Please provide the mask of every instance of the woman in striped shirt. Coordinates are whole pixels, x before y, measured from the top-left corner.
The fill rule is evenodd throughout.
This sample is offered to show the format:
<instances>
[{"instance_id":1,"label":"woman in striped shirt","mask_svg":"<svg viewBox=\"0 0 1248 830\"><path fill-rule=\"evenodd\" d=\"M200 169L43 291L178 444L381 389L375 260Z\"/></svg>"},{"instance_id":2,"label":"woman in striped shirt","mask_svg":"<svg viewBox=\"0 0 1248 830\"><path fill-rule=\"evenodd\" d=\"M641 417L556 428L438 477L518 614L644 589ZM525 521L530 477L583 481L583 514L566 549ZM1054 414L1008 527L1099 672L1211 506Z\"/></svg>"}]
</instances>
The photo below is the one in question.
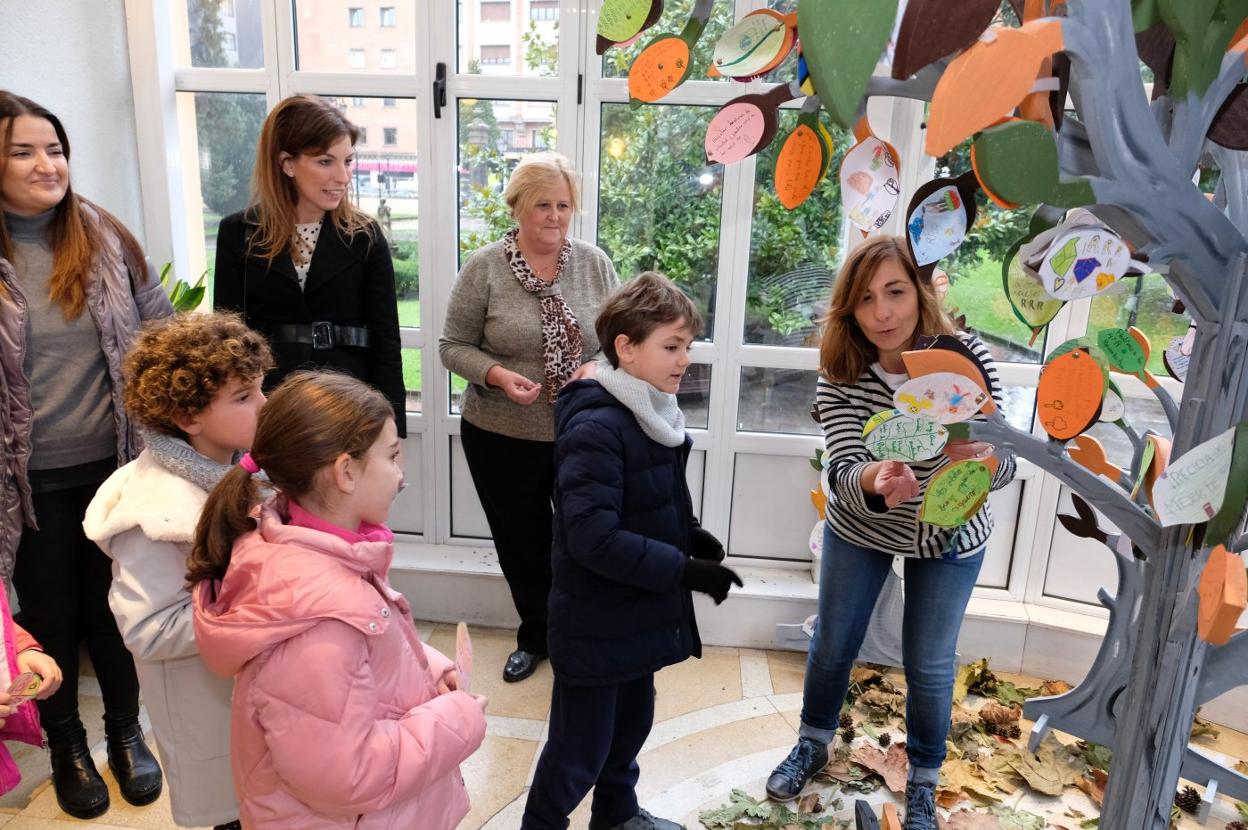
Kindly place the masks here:
<instances>
[{"instance_id":1,"label":"woman in striped shirt","mask_svg":"<svg viewBox=\"0 0 1248 830\"><path fill-rule=\"evenodd\" d=\"M905 596L903 656L907 686L907 752L910 765L905 821L906 830L935 829L934 793L950 721L957 637L994 520L988 503L964 526L950 530L918 521L924 487L937 471L951 462L990 455L993 446L978 441L950 441L941 456L925 462L876 461L867 450L862 435L864 424L875 413L893 408L893 392L908 379L901 356L922 335L957 334L986 368L993 396L1000 406L1000 383L988 349L973 335L956 332L930 284L920 279L902 239L884 236L865 241L849 256L835 284L823 335L816 403L830 460L818 621L808 657L799 742L766 782L770 797L791 800L827 762L853 662L862 643L874 604L895 556L905 557ZM1005 487L1013 478L1015 465L1011 456L1001 457L991 488Z\"/></svg>"}]
</instances>

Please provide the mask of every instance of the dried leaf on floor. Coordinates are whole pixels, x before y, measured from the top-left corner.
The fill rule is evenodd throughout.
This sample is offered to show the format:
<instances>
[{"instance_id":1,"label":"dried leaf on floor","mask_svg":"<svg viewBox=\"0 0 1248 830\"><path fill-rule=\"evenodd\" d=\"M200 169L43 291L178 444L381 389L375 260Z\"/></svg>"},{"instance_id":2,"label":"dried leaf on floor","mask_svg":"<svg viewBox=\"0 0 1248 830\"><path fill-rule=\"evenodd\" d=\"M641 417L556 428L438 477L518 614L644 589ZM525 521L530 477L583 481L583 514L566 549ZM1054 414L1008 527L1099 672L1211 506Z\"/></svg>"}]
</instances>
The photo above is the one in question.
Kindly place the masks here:
<instances>
[{"instance_id":1,"label":"dried leaf on floor","mask_svg":"<svg viewBox=\"0 0 1248 830\"><path fill-rule=\"evenodd\" d=\"M953 694L953 701L956 705L964 700L972 687L980 682L985 674L991 674L988 670L988 660L986 658L970 663L960 668L956 676Z\"/></svg>"},{"instance_id":2,"label":"dried leaf on floor","mask_svg":"<svg viewBox=\"0 0 1248 830\"><path fill-rule=\"evenodd\" d=\"M1001 830L1001 825L999 819L991 813L963 809L949 815L948 819L938 818L938 830Z\"/></svg>"},{"instance_id":3,"label":"dried leaf on floor","mask_svg":"<svg viewBox=\"0 0 1248 830\"><path fill-rule=\"evenodd\" d=\"M977 711L981 720L987 723L1007 724L1019 721L1022 715L1022 708L1016 705L1006 706L991 701L986 703Z\"/></svg>"},{"instance_id":4,"label":"dried leaf on floor","mask_svg":"<svg viewBox=\"0 0 1248 830\"><path fill-rule=\"evenodd\" d=\"M899 794L905 792L906 786L908 763L904 744L896 743L890 745L887 751L882 751L869 745L857 746L851 756L852 761L877 773L884 779L885 784L892 793Z\"/></svg>"},{"instance_id":5,"label":"dried leaf on floor","mask_svg":"<svg viewBox=\"0 0 1248 830\"><path fill-rule=\"evenodd\" d=\"M1201 738L1216 739L1220 734L1219 729L1210 722L1202 718L1198 715L1194 717L1191 732L1191 739Z\"/></svg>"},{"instance_id":6,"label":"dried leaf on floor","mask_svg":"<svg viewBox=\"0 0 1248 830\"><path fill-rule=\"evenodd\" d=\"M1066 693L1072 690L1073 686L1069 683L1063 680L1049 680L1043 682L1040 691L1041 695L1046 696L1054 696Z\"/></svg>"},{"instance_id":7,"label":"dried leaf on floor","mask_svg":"<svg viewBox=\"0 0 1248 830\"><path fill-rule=\"evenodd\" d=\"M1009 794L1016 792L1025 782L1019 774L1010 764L1005 752L999 752L991 754L986 754L979 759L978 766L984 779L996 789Z\"/></svg>"},{"instance_id":8,"label":"dried leaf on floor","mask_svg":"<svg viewBox=\"0 0 1248 830\"><path fill-rule=\"evenodd\" d=\"M1007 757L1010 764L1027 782L1034 790L1052 796L1060 796L1066 786L1074 784L1082 777L1087 765L1049 734L1041 743L1036 753L1024 752L1011 752Z\"/></svg>"},{"instance_id":9,"label":"dried leaf on floor","mask_svg":"<svg viewBox=\"0 0 1248 830\"><path fill-rule=\"evenodd\" d=\"M1001 801L1004 795L986 779L978 764L956 759L947 759L941 768L939 790L949 793L958 793L959 797L946 796L944 806L955 804L965 795L981 803L993 803Z\"/></svg>"},{"instance_id":10,"label":"dried leaf on floor","mask_svg":"<svg viewBox=\"0 0 1248 830\"><path fill-rule=\"evenodd\" d=\"M1236 800L1235 805L1242 819L1248 822L1248 804Z\"/></svg>"},{"instance_id":11,"label":"dried leaf on floor","mask_svg":"<svg viewBox=\"0 0 1248 830\"><path fill-rule=\"evenodd\" d=\"M1236 762L1234 768L1235 770L1248 776L1248 761L1240 760Z\"/></svg>"},{"instance_id":12,"label":"dried leaf on floor","mask_svg":"<svg viewBox=\"0 0 1248 830\"><path fill-rule=\"evenodd\" d=\"M800 797L797 802L797 810L799 814L804 813L820 813L824 809L818 793L812 792Z\"/></svg>"},{"instance_id":13,"label":"dried leaf on floor","mask_svg":"<svg viewBox=\"0 0 1248 830\"><path fill-rule=\"evenodd\" d=\"M1108 776L1106 772L1098 768L1090 767L1087 773L1075 782L1077 786L1087 794L1099 808L1103 805Z\"/></svg>"},{"instance_id":14,"label":"dried leaf on floor","mask_svg":"<svg viewBox=\"0 0 1248 830\"><path fill-rule=\"evenodd\" d=\"M1112 751L1109 747L1092 742L1080 740L1076 746L1079 754L1090 767L1108 771L1112 758Z\"/></svg>"},{"instance_id":15,"label":"dried leaf on floor","mask_svg":"<svg viewBox=\"0 0 1248 830\"><path fill-rule=\"evenodd\" d=\"M734 788L730 795L730 802L722 807L700 813L699 820L707 830L739 830L743 828L754 830L840 830L847 824L831 815L820 816L799 812L795 812L785 805L768 801L757 801L743 791Z\"/></svg>"},{"instance_id":16,"label":"dried leaf on floor","mask_svg":"<svg viewBox=\"0 0 1248 830\"><path fill-rule=\"evenodd\" d=\"M1046 830L1047 826L1046 819L1042 816L1028 812L1004 807L991 807L991 812L998 818L1002 830Z\"/></svg>"},{"instance_id":17,"label":"dried leaf on floor","mask_svg":"<svg viewBox=\"0 0 1248 830\"><path fill-rule=\"evenodd\" d=\"M874 722L883 723L894 717L905 717L905 698L904 694L889 689L881 685L866 690L856 699L856 705L862 709L866 718Z\"/></svg>"}]
</instances>

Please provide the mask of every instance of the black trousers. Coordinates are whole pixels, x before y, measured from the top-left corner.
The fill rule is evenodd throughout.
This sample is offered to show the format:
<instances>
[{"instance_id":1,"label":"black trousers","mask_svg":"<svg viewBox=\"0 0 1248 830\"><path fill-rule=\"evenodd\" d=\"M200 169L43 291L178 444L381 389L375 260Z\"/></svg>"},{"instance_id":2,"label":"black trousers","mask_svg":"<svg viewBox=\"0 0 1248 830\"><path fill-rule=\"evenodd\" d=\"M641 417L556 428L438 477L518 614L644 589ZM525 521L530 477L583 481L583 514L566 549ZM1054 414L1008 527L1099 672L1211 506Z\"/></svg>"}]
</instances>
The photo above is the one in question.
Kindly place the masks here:
<instances>
[{"instance_id":1,"label":"black trousers","mask_svg":"<svg viewBox=\"0 0 1248 830\"><path fill-rule=\"evenodd\" d=\"M552 500L554 480L553 443L512 438L477 427L465 420L461 423L461 440L476 491L484 509L502 569L521 620L517 635L517 648L537 654L547 654L547 603L552 581L551 558L553 509Z\"/></svg>"},{"instance_id":2,"label":"black trousers","mask_svg":"<svg viewBox=\"0 0 1248 830\"><path fill-rule=\"evenodd\" d=\"M635 788L640 773L636 758L650 732L653 723L655 694L652 674L620 684L601 686L577 686L561 682L557 674L554 681L548 740L537 765L521 826L522 830L566 830L569 817L592 787L594 792L591 810L592 818L608 826L620 825L640 813Z\"/></svg>"},{"instance_id":3,"label":"black trousers","mask_svg":"<svg viewBox=\"0 0 1248 830\"><path fill-rule=\"evenodd\" d=\"M108 603L108 592L112 580L111 561L83 532L82 523L86 508L102 481L32 494L39 531L24 528L17 552L13 581L21 608L21 623L63 670L63 684L49 699L38 702L41 719L50 741L70 737L82 728L78 711L79 644L84 639L99 682L104 703L106 729L136 722L139 714L139 687L133 659L126 647Z\"/></svg>"}]
</instances>

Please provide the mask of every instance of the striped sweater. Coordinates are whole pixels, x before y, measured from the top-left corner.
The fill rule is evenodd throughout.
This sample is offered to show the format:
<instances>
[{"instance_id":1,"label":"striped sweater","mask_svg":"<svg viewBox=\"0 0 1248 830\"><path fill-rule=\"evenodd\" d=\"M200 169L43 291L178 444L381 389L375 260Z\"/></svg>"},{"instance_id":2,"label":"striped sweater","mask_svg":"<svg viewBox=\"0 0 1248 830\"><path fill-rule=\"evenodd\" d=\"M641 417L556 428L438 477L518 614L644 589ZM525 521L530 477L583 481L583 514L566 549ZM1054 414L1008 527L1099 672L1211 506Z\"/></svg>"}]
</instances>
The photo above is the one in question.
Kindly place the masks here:
<instances>
[{"instance_id":1,"label":"striped sweater","mask_svg":"<svg viewBox=\"0 0 1248 830\"><path fill-rule=\"evenodd\" d=\"M894 408L892 387L869 366L854 384L832 383L820 376L815 400L828 454L826 465L828 501L825 515L832 529L846 541L895 555L928 558L967 556L986 544L994 524L990 506L986 501L973 519L961 528L944 528L919 522L922 495L888 509L882 496L864 494L860 478L865 467L876 460L866 448L862 433L866 421L877 412ZM972 334L959 335L986 368L993 397L999 407L1002 403L1000 379L988 348ZM950 461L942 455L933 460L909 464L922 488ZM1016 468L1014 454L998 453L1000 463L991 483L992 490L1003 488L1013 479Z\"/></svg>"}]
</instances>

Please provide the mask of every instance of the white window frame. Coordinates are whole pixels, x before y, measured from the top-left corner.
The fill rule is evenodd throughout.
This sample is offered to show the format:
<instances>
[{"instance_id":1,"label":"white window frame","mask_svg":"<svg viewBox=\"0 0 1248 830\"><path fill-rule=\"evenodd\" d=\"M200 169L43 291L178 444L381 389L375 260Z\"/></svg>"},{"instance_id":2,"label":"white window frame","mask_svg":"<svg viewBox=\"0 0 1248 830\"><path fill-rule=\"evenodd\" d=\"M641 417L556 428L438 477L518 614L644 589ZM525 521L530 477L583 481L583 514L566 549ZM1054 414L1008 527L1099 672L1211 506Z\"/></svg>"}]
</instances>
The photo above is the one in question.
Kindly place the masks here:
<instances>
[{"instance_id":1,"label":"white window frame","mask_svg":"<svg viewBox=\"0 0 1248 830\"><path fill-rule=\"evenodd\" d=\"M222 69L176 65L173 35L185 24L185 4L146 0L126 0L146 235L154 257L173 260L178 274L196 273L181 170L195 159L181 159L176 97L181 92L263 93L270 108L286 96L301 93L416 100L419 157L421 310L419 327L402 329L402 346L421 349L423 412L407 414L408 435L422 439L423 532L412 538L432 545L481 547L481 540L451 535L450 443L460 432L460 416L450 414L448 376L437 357L437 342L458 263L457 236L444 217L457 215L457 111L460 98L547 101L557 104L555 148L583 171L586 209L574 222L572 234L591 242L596 240L601 105L628 102L626 80L601 77L601 63L591 46L601 0L561 0L558 78L459 74L456 0L416 0L424 25L415 26L415 72L314 72L295 69L293 7L287 0L262 0L263 69ZM730 530L734 458L744 452L808 459L822 440L814 436L738 432L735 428L742 367L814 370L817 357L813 349L743 344L755 160L751 158L724 169L714 340L693 346L694 361L712 366L708 428L692 431L695 449L704 452L702 524L724 540ZM1095 615L1100 607L1045 595L1044 586L1060 484L1024 461L1017 474L1023 485L1008 587L976 589L981 598L1014 600ZM899 100L872 102L872 125L898 147L904 163L901 204L931 175L934 161L921 152L921 105ZM746 91L763 91L768 85L694 80L674 92L664 103L717 106ZM1045 351L1086 331L1091 301L1071 302L1050 325ZM1040 365L1006 363L999 366L1003 384L1036 387ZM447 101L440 118L432 118L431 85L438 62L447 65ZM1131 377L1115 377L1129 397L1150 397L1147 388ZM736 18L766 4L761 0L735 0ZM1182 385L1163 377L1160 383L1178 399Z\"/></svg>"}]
</instances>

